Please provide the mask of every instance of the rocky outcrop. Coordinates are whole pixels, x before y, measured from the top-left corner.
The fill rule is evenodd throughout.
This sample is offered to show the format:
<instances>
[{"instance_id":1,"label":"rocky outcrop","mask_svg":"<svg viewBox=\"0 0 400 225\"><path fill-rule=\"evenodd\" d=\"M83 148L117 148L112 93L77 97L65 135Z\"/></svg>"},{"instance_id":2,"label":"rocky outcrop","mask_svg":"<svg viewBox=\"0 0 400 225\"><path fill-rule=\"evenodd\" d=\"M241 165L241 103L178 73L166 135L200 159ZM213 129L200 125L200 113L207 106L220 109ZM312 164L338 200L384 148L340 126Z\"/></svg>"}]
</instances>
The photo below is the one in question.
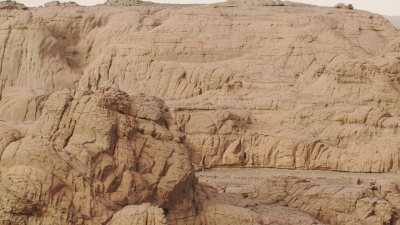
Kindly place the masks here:
<instances>
[{"instance_id":1,"label":"rocky outcrop","mask_svg":"<svg viewBox=\"0 0 400 225\"><path fill-rule=\"evenodd\" d=\"M51 1L46 3L45 2L44 7L53 7L60 6L67 7L80 6L75 2L71 1L65 2L55 1Z\"/></svg>"},{"instance_id":2,"label":"rocky outcrop","mask_svg":"<svg viewBox=\"0 0 400 225\"><path fill-rule=\"evenodd\" d=\"M1 1L0 4L0 10L26 10L28 9L24 4L16 2L17 1L8 0L4 0L6 1Z\"/></svg>"},{"instance_id":3,"label":"rocky outcrop","mask_svg":"<svg viewBox=\"0 0 400 225\"><path fill-rule=\"evenodd\" d=\"M390 127L377 125L381 119L385 120L390 113L391 120L396 120L391 108L377 106L381 102L393 102L398 96L390 80L391 74L378 71L375 61L381 57L383 46L370 46L369 40L379 43L387 43L397 35L397 30L381 17L358 11L341 11L291 5L270 7L263 3L238 1L218 4L208 7L182 7L171 17L166 17L168 9L145 18L143 23L138 24L140 36L136 40L142 44L132 45L127 41L122 43L136 50L122 50L114 46L88 66L79 84L81 89L95 89L105 83L110 82L128 92L137 93L143 92L163 98L172 109L180 130L185 133L187 142L193 152L193 159L199 167L209 167L227 165L238 165L242 166L338 170L368 172L397 171L396 156L396 141L381 146L381 136L387 138ZM342 122L335 118L354 111L370 109L377 112L364 122L365 115L356 114L357 122ZM193 22L193 10L203 11L207 16L198 16ZM393 63L385 66L395 67L397 63L391 55L385 61ZM264 9L275 16L261 16ZM261 15L255 21L253 15L258 9ZM234 115L225 120L217 115ZM193 34L194 39L186 37L187 33ZM377 144L383 150L376 153ZM207 18L213 18L214 23L209 23ZM234 13L239 13L244 16L236 17ZM388 85L377 86L377 82ZM251 26L245 25L251 19ZM291 37L288 32L297 34ZM190 31L185 27L194 27ZM383 76L374 76L377 72ZM303 22L298 18L306 18ZM231 41L226 45L227 38ZM107 26L101 29L111 29Z\"/></svg>"},{"instance_id":4,"label":"rocky outcrop","mask_svg":"<svg viewBox=\"0 0 400 225\"><path fill-rule=\"evenodd\" d=\"M284 2L280 0L230 0L226 2L228 5L237 6L283 6L288 5Z\"/></svg>"},{"instance_id":5,"label":"rocky outcrop","mask_svg":"<svg viewBox=\"0 0 400 225\"><path fill-rule=\"evenodd\" d=\"M372 174L354 174L316 171L312 172L265 169L216 169L199 173L200 183L210 186L207 190L212 206L224 204L249 212L244 214L253 219L257 218L259 222L247 223L242 224L291 224L295 225L321 224L360 225L367 224L376 225L395 224L399 223L398 213L400 209L398 204L400 195L396 175L386 175L378 177ZM220 215L225 213L217 213Z\"/></svg>"},{"instance_id":6,"label":"rocky outcrop","mask_svg":"<svg viewBox=\"0 0 400 225\"><path fill-rule=\"evenodd\" d=\"M0 169L1 173L0 197L0 218L4 224L61 224L104 224L112 217L110 224L124 224L122 217L131 215L135 210L129 207L122 208L127 205L136 205L147 202L171 211L177 210L181 213L191 212L193 197L193 184L194 180L188 150L183 147L173 129L173 125L163 103L158 99L141 96L130 96L123 92L113 89L102 89L93 93L82 93L73 97L68 91L56 92L50 95L43 108L41 117L24 132L18 132L19 128L3 127L2 136ZM144 210L153 210L147 206Z\"/></svg>"},{"instance_id":7,"label":"rocky outcrop","mask_svg":"<svg viewBox=\"0 0 400 225\"><path fill-rule=\"evenodd\" d=\"M339 3L335 5L335 8L343 9L347 9L352 10L354 9L354 6L351 4Z\"/></svg>"},{"instance_id":8,"label":"rocky outcrop","mask_svg":"<svg viewBox=\"0 0 400 225\"><path fill-rule=\"evenodd\" d=\"M304 169L320 169L365 172L398 171L397 132L398 64L396 47L398 32L385 18L362 11L315 7L288 2L268 1L231 1L203 6L189 5L183 6L151 4L134 7L66 7L59 10L49 7L28 11L3 11L4 15L15 14L13 19L0 18L2 63L0 75L3 99L0 103L0 116L15 121L27 121L37 119L44 99L53 92L65 88L82 91L99 89L104 86L113 86L135 96L143 93L163 99L170 108L180 131L186 136L185 143L190 149L195 166L207 168L226 165ZM2 106L17 102L20 108ZM26 94L19 96L13 90Z\"/></svg>"},{"instance_id":9,"label":"rocky outcrop","mask_svg":"<svg viewBox=\"0 0 400 225\"><path fill-rule=\"evenodd\" d=\"M319 7L289 2L261 0L235 0L207 5L140 4L136 1L110 1L104 5L85 7L54 2L43 7L24 10L0 10L0 220L2 224L23 225L142 225L175 224L179 225L312 224L395 224L398 220L397 192L396 184L379 189L386 182L363 181L323 180L289 175L269 178L259 185L239 187L232 185L197 184L193 170L217 167L264 167L299 170L326 170L352 172L398 172L400 168L399 141L400 40L398 30L381 16L362 11Z\"/></svg>"},{"instance_id":10,"label":"rocky outcrop","mask_svg":"<svg viewBox=\"0 0 400 225\"><path fill-rule=\"evenodd\" d=\"M107 0L105 4L111 6L135 6L139 5L143 3L143 1L139 0Z\"/></svg>"}]
</instances>

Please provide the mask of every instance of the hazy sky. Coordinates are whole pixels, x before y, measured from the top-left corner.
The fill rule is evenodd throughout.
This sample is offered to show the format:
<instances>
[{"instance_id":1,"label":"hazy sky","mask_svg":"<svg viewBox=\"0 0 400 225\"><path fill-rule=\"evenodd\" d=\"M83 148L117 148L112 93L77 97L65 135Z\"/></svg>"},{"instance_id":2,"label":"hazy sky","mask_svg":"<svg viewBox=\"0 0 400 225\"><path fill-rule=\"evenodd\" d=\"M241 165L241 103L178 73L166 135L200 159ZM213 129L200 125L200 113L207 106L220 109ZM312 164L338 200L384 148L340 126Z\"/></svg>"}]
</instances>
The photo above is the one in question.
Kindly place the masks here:
<instances>
[{"instance_id":1,"label":"hazy sky","mask_svg":"<svg viewBox=\"0 0 400 225\"><path fill-rule=\"evenodd\" d=\"M309 3L313 4L320 5L332 6L339 2L347 3L351 3L358 9L362 9L381 14L386 15L400 15L400 0L291 0L296 1ZM155 2L160 2L183 3L206 3L215 2L219 0L152 0ZM24 3L29 6L41 5L51 0L20 0L18 1ZM90 5L102 3L106 0L74 0L82 5Z\"/></svg>"}]
</instances>

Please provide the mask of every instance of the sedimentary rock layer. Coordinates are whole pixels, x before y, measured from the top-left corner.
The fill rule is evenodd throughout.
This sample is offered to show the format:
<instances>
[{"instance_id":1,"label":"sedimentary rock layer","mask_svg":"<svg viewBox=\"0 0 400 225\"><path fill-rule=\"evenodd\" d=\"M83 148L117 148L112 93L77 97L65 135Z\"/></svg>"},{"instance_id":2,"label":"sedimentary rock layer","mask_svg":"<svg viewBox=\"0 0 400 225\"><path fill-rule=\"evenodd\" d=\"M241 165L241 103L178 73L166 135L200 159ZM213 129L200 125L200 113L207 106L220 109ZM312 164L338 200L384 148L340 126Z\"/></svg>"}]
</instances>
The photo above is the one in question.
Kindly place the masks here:
<instances>
[{"instance_id":1,"label":"sedimentary rock layer","mask_svg":"<svg viewBox=\"0 0 400 225\"><path fill-rule=\"evenodd\" d=\"M345 179L342 187L335 186L333 181L284 176L268 178L263 188L233 196L233 200L225 200L227 196L204 184L197 184L193 169L217 167L263 167L361 172L398 172L400 168L399 142L400 39L398 30L381 16L347 7L323 8L296 3L266 0L234 0L210 5L175 5L133 1L135 6L126 7L125 1L110 1L104 5L89 7L53 2L41 8L28 8L10 1L0 11L0 225L143 225L176 224L194 225L255 224L395 224L398 220L397 185L380 190L370 182L352 183ZM265 201L258 206L237 204L237 196ZM288 212L289 216L285 222L279 212Z\"/></svg>"},{"instance_id":2,"label":"sedimentary rock layer","mask_svg":"<svg viewBox=\"0 0 400 225\"><path fill-rule=\"evenodd\" d=\"M65 88L75 90L95 90L104 86L113 86L133 95L143 93L163 99L170 108L179 128L186 136L185 144L190 148L195 164L202 167L241 165L239 166L338 170L345 171L376 172L397 171L399 167L398 141L399 47L398 31L381 16L361 11L338 8L322 8L293 3L260 0L256 1L233 1L209 5L172 5L150 4L132 7L98 6L94 7L56 6L26 10L2 10L0 19L1 85L0 119L10 121L23 122L37 119L43 102L49 94Z\"/></svg>"},{"instance_id":3,"label":"sedimentary rock layer","mask_svg":"<svg viewBox=\"0 0 400 225\"><path fill-rule=\"evenodd\" d=\"M242 219L251 218L257 222L253 224L265 224L308 225L315 224L360 225L367 225L399 224L400 196L397 175L393 174L382 175L335 172L313 171L292 171L279 169L248 169L230 168L228 169L212 169L198 174L200 183L206 186L210 200L206 208L218 208L222 215L225 214L229 217L232 207L243 214Z\"/></svg>"}]
</instances>

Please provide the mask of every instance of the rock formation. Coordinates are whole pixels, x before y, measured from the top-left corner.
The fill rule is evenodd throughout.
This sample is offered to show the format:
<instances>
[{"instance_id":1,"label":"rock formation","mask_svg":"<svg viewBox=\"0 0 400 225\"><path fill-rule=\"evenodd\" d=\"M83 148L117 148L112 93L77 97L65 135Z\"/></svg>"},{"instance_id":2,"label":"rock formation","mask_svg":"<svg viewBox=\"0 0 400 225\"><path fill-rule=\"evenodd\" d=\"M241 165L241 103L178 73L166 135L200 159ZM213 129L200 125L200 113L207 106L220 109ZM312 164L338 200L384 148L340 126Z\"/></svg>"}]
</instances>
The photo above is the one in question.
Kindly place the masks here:
<instances>
[{"instance_id":1,"label":"rock formation","mask_svg":"<svg viewBox=\"0 0 400 225\"><path fill-rule=\"evenodd\" d=\"M79 6L76 2L70 1L66 2L54 1L50 1L52 2L48 2L44 4L44 7L48 7L63 6L67 7L72 6Z\"/></svg>"},{"instance_id":2,"label":"rock formation","mask_svg":"<svg viewBox=\"0 0 400 225\"><path fill-rule=\"evenodd\" d=\"M124 208L118 212L113 215L113 217L109 223L111 225L121 225L138 224L159 225L168 224L164 214L163 210L157 207L152 206L147 203L145 204L132 206L128 206Z\"/></svg>"},{"instance_id":3,"label":"rock formation","mask_svg":"<svg viewBox=\"0 0 400 225\"><path fill-rule=\"evenodd\" d=\"M8 224L104 224L114 213L121 209L122 211L113 217L134 211L126 208L120 209L125 205L140 204L146 202L154 204L172 211L178 206L180 211L191 210L193 175L188 151L179 142L179 138L172 130L173 126L164 105L160 100L143 96L130 96L123 92L112 89L102 89L93 93L82 93L73 97L68 91L58 91L49 96L42 110L41 117L23 133L16 128L4 126L2 133L3 143L1 153L0 218ZM119 224L114 218L110 224ZM178 200L176 194L180 192Z\"/></svg>"},{"instance_id":4,"label":"rock formation","mask_svg":"<svg viewBox=\"0 0 400 225\"><path fill-rule=\"evenodd\" d=\"M142 4L142 1L138 0L107 0L106 5L115 6L136 6Z\"/></svg>"},{"instance_id":5,"label":"rock formation","mask_svg":"<svg viewBox=\"0 0 400 225\"><path fill-rule=\"evenodd\" d=\"M3 19L2 42L3 61L0 75L2 82L2 101L0 105L0 119L16 121L36 120L42 100L54 91L64 89L95 90L103 86L114 86L134 96L143 93L163 99L171 109L179 129L185 136L196 166L207 167L226 165L373 172L395 171L399 168L397 147L397 65L396 50L389 49L397 43L397 30L383 17L365 12L313 7L289 3L284 6L268 6L277 1L231 1L207 6L180 6L152 4L135 7L72 7L58 10L53 7L21 12L3 11L4 15L15 14L15 19ZM68 18L57 20L53 16Z\"/></svg>"},{"instance_id":6,"label":"rock formation","mask_svg":"<svg viewBox=\"0 0 400 225\"><path fill-rule=\"evenodd\" d=\"M212 195L212 201L208 203L209 207L219 207L224 204L229 206L224 208L235 207L249 212L244 214L259 220L259 224L286 224L290 225L305 224L309 225L313 224L370 225L398 224L400 206L398 201L400 193L398 188L397 175L378 176L371 174L346 174L334 172L324 172L318 171L298 173L293 171L256 169L250 170L242 169L219 169L200 173L199 178L202 183L206 183L212 187L208 193ZM221 210L221 213L230 214Z\"/></svg>"},{"instance_id":7,"label":"rock formation","mask_svg":"<svg viewBox=\"0 0 400 225\"><path fill-rule=\"evenodd\" d=\"M14 10L12 9L19 10L25 10L28 8L23 4L19 3L15 1L9 0L5 0L7 1L1 1L0 4L0 10L8 9L9 10Z\"/></svg>"},{"instance_id":8,"label":"rock formation","mask_svg":"<svg viewBox=\"0 0 400 225\"><path fill-rule=\"evenodd\" d=\"M400 171L400 145L398 129L400 121L400 37L397 29L382 16L344 7L323 8L297 3L274 0L235 0L207 5L180 5L110 0L104 5L89 7L53 2L39 8L26 8L12 2L5 2L0 17L0 225L11 225L202 225L329 224L346 225L371 224L376 225L399 224L400 197L396 178L380 179L379 175L352 180L332 172L315 177L316 170L369 173L394 173ZM241 170L230 169L222 178L216 169L199 174L199 184L193 171L215 167L250 168L261 176L266 170L261 168L294 169L294 173L284 172L251 180L249 173L240 177L249 183L229 179ZM221 184L225 178L229 184Z\"/></svg>"},{"instance_id":9,"label":"rock formation","mask_svg":"<svg viewBox=\"0 0 400 225\"><path fill-rule=\"evenodd\" d=\"M352 4L349 4L339 3L335 5L335 8L344 9L348 9L353 10L354 8Z\"/></svg>"}]
</instances>

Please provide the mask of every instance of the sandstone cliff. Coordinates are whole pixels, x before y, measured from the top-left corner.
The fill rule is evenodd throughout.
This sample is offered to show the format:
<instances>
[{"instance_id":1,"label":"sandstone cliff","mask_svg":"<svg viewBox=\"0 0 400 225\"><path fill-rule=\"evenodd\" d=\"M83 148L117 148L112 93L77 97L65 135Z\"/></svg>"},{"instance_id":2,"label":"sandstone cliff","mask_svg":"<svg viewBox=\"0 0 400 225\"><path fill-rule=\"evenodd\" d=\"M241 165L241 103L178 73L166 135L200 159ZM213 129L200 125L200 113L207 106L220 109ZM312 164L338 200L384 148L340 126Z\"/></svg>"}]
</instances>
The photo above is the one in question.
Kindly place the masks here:
<instances>
[{"instance_id":1,"label":"sandstone cliff","mask_svg":"<svg viewBox=\"0 0 400 225\"><path fill-rule=\"evenodd\" d=\"M381 196L390 192L368 192L369 185L353 188L353 183L342 185L350 190L344 195L337 194L343 188L332 188L332 182L304 182L300 179L278 178L286 184L278 186L276 201L291 209L250 207L214 195L216 191L203 184L197 185L193 169L219 167L261 167L358 172L398 172L400 168L400 145L398 129L400 121L399 95L400 85L400 37L397 29L381 16L344 7L324 8L289 2L262 0L232 0L227 2L208 5L175 5L134 2L127 7L119 1L110 1L105 6L81 7L74 4L48 4L42 8L5 7L0 13L0 224L19 225L71 225L192 224L196 225L251 224L284 224L273 211L285 210L302 219L285 224L313 224L322 222L330 224L396 224L399 209L395 203L399 195L396 188L391 188L391 201ZM344 201L345 206L323 208L327 203ZM294 184L300 192L292 193L287 187ZM356 196L346 205L346 194ZM316 198L303 197L316 192ZM270 195L261 201L271 200Z\"/></svg>"},{"instance_id":2,"label":"sandstone cliff","mask_svg":"<svg viewBox=\"0 0 400 225\"><path fill-rule=\"evenodd\" d=\"M399 169L397 145L398 107L398 31L381 16L355 10L314 7L288 3L271 6L270 1L255 1L233 1L211 5L197 6L161 5L153 4L134 7L49 7L24 11L2 11L0 41L2 57L0 70L1 88L0 117L4 120L17 122L35 120L40 114L40 104L50 93L64 88L80 90L95 90L104 86L113 86L133 95L142 93L164 99L171 110L179 128L186 136L186 142L193 154L193 160L198 165L206 167L225 165L373 172L395 171Z\"/></svg>"}]
</instances>

